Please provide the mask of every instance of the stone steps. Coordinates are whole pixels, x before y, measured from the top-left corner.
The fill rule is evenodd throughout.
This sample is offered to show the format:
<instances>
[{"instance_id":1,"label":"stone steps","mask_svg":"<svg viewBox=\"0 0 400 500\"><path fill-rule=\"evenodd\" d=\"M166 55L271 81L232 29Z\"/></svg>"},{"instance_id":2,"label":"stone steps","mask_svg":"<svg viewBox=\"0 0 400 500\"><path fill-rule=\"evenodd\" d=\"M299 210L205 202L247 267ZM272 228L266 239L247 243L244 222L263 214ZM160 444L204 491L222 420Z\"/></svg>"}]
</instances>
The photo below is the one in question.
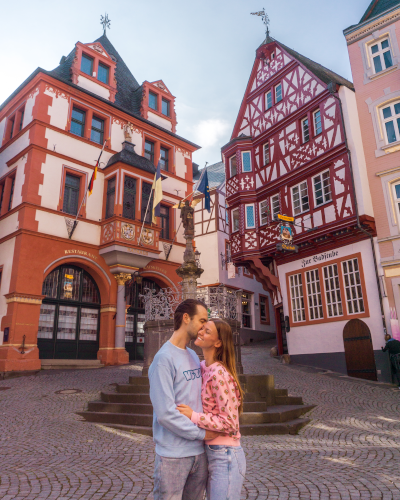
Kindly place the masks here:
<instances>
[{"instance_id":1,"label":"stone steps","mask_svg":"<svg viewBox=\"0 0 400 500\"><path fill-rule=\"evenodd\" d=\"M57 369L61 370L70 369L96 369L105 367L99 360L90 360L68 359L41 359L41 366L42 370Z\"/></svg>"},{"instance_id":2,"label":"stone steps","mask_svg":"<svg viewBox=\"0 0 400 500\"><path fill-rule=\"evenodd\" d=\"M260 424L248 425L244 425L240 427L240 431L242 436L257 435L280 435L291 434L293 435L298 433L302 427L306 425L310 422L310 418L301 418L281 423Z\"/></svg>"}]
</instances>

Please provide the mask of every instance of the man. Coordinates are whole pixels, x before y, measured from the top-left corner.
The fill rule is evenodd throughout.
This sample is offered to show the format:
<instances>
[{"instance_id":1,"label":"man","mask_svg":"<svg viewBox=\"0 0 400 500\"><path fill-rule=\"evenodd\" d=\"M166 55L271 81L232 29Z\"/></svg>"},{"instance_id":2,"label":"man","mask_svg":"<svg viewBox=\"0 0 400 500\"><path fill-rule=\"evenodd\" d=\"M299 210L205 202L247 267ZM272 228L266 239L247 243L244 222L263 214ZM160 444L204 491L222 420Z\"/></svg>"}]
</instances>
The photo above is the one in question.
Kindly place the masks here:
<instances>
[{"instance_id":1,"label":"man","mask_svg":"<svg viewBox=\"0 0 400 500\"><path fill-rule=\"evenodd\" d=\"M207 310L202 302L188 298L177 307L174 317L174 334L161 348L156 355L149 369L150 395L153 406L153 438L156 444L156 452L154 482L154 500L203 500L208 474L207 461L204 448L204 439L213 439L218 434L199 428L177 410L178 404L188 404L195 412L202 412L201 391L201 378L200 361L195 352L187 347L190 340L196 339L199 331L208 320Z\"/></svg>"},{"instance_id":2,"label":"man","mask_svg":"<svg viewBox=\"0 0 400 500\"><path fill-rule=\"evenodd\" d=\"M392 372L395 375L400 389L400 376L399 372L398 367L400 363L400 343L397 339L392 339L390 335L386 333L385 338L386 343L385 347L381 347L382 351L385 352L388 350L389 352L391 364Z\"/></svg>"}]
</instances>

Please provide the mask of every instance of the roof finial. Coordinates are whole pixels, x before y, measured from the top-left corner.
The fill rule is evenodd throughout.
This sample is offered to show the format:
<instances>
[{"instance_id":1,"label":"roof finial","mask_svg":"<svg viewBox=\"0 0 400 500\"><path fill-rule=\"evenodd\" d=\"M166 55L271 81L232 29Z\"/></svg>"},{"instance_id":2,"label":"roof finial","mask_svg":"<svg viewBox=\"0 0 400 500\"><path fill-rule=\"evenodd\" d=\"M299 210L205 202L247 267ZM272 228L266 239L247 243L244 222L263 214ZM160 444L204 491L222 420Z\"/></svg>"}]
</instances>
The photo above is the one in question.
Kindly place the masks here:
<instances>
[{"instance_id":1,"label":"roof finial","mask_svg":"<svg viewBox=\"0 0 400 500\"><path fill-rule=\"evenodd\" d=\"M110 29L110 22L111 22L109 18L107 13L106 12L105 16L101 15L101 20L100 24L104 25L103 26L103 31L104 29L103 35L107 36L106 35L106 30L107 28Z\"/></svg>"},{"instance_id":2,"label":"roof finial","mask_svg":"<svg viewBox=\"0 0 400 500\"><path fill-rule=\"evenodd\" d=\"M269 34L269 28L270 20L268 15L265 10L265 8L264 7L262 11L260 11L251 13L251 15L254 15L258 16L262 18L262 21L265 25L266 31L266 35L267 39L270 35Z\"/></svg>"}]
</instances>

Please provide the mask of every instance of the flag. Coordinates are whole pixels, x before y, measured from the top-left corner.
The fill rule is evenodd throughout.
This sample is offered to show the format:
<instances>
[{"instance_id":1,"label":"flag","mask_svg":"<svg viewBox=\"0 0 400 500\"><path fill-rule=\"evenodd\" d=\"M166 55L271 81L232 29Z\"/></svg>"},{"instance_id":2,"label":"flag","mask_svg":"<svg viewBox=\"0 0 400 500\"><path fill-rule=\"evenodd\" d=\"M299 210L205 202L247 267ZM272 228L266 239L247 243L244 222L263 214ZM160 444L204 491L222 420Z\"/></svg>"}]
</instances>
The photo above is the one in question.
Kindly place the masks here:
<instances>
[{"instance_id":1,"label":"flag","mask_svg":"<svg viewBox=\"0 0 400 500\"><path fill-rule=\"evenodd\" d=\"M99 155L98 159L96 163L95 168L90 180L88 187L89 197L92 193L94 181L95 179L96 181L97 174L97 170L100 163L100 159L104 150L106 144L109 139L110 141L110 138L109 138L105 140Z\"/></svg>"},{"instance_id":2,"label":"flag","mask_svg":"<svg viewBox=\"0 0 400 500\"><path fill-rule=\"evenodd\" d=\"M153 183L152 188L154 191L153 202L152 221L155 225L156 221L156 217L160 215L160 205L162 200L162 196L161 173L161 165L159 160L158 164Z\"/></svg>"},{"instance_id":3,"label":"flag","mask_svg":"<svg viewBox=\"0 0 400 500\"><path fill-rule=\"evenodd\" d=\"M197 188L197 191L204 194L205 196L205 202L204 207L209 213L210 211L210 197L209 186L207 170L206 169Z\"/></svg>"}]
</instances>

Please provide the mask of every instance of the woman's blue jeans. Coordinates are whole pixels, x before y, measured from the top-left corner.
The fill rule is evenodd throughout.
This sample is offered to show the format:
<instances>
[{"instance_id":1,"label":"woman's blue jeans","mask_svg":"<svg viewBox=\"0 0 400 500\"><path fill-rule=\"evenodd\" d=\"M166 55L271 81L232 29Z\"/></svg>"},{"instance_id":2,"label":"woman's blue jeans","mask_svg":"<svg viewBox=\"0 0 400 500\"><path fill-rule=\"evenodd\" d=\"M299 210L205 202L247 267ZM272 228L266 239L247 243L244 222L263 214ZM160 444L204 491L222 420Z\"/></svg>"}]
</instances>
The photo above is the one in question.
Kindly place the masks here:
<instances>
[{"instance_id":1,"label":"woman's blue jeans","mask_svg":"<svg viewBox=\"0 0 400 500\"><path fill-rule=\"evenodd\" d=\"M246 471L246 462L244 452L241 446L205 445L208 462L208 466L209 474L207 486L207 500L240 500L241 491Z\"/></svg>"}]
</instances>

